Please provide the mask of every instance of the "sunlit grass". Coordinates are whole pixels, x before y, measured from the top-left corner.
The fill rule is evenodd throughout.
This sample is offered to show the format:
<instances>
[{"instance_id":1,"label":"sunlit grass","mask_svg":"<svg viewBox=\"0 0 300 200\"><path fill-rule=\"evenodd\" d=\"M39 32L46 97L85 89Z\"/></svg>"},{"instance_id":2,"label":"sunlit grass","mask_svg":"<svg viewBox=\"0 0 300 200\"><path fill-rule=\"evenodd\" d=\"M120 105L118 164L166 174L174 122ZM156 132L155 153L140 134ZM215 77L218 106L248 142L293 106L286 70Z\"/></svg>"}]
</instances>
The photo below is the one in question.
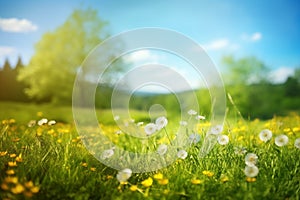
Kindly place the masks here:
<instances>
[{"instance_id":1,"label":"sunlit grass","mask_svg":"<svg viewBox=\"0 0 300 200\"><path fill-rule=\"evenodd\" d=\"M146 197L150 199L180 199L184 198L199 199L300 199L300 163L299 156L300 150L294 146L294 141L300 137L300 118L297 114L286 117L275 117L269 121L233 119L226 121L222 134L229 136L229 143L225 145L216 144L213 150L204 158L198 157L205 131L210 125L208 121L201 121L197 126L197 130L200 137L200 142L192 145L187 151L187 157L182 159L178 158L176 162L158 171L131 175L126 182L120 183L117 178L118 171L107 167L102 164L89 153L83 145L81 139L72 123L66 123L58 122L51 125L47 123L40 125L34 123L28 124L13 118L9 118L1 121L0 130L0 166L1 170L0 181L1 186L0 199L21 199L25 198L42 199L142 199ZM134 146L141 151L145 148L142 144L128 138L125 134L114 134L119 129L112 124L108 125L101 125L103 130L116 145ZM255 164L259 170L258 175L254 177L247 177L244 172L246 166L245 157L247 153L255 153L258 158ZM289 140L287 145L280 147L275 144L275 137L283 134L287 135ZM269 129L274 134L269 141L264 142L260 140L259 133L265 129ZM46 113L37 111L31 120L39 120L49 115ZM165 129L171 132L176 124L169 123ZM166 143L167 139L160 143Z\"/></svg>"}]
</instances>

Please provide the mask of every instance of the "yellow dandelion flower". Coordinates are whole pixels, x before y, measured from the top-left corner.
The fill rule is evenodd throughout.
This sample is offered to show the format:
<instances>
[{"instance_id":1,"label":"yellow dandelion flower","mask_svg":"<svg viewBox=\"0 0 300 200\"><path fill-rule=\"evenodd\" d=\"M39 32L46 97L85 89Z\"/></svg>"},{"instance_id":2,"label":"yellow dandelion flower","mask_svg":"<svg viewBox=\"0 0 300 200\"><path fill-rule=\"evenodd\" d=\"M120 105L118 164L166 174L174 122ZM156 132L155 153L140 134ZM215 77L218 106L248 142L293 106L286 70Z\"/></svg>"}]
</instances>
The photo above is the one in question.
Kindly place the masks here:
<instances>
[{"instance_id":1,"label":"yellow dandelion flower","mask_svg":"<svg viewBox=\"0 0 300 200\"><path fill-rule=\"evenodd\" d=\"M2 151L1 153L0 151L0 156L4 156L7 155L7 151Z\"/></svg>"},{"instance_id":2,"label":"yellow dandelion flower","mask_svg":"<svg viewBox=\"0 0 300 200\"><path fill-rule=\"evenodd\" d=\"M167 195L167 193L168 195L170 191L168 189L164 189L166 190L163 190L163 194Z\"/></svg>"},{"instance_id":3,"label":"yellow dandelion flower","mask_svg":"<svg viewBox=\"0 0 300 200\"><path fill-rule=\"evenodd\" d=\"M17 121L14 119L10 119L9 122L11 124L15 123Z\"/></svg>"},{"instance_id":4,"label":"yellow dandelion flower","mask_svg":"<svg viewBox=\"0 0 300 200\"><path fill-rule=\"evenodd\" d=\"M286 128L282 130L285 132L290 132L292 130L290 128Z\"/></svg>"},{"instance_id":5,"label":"yellow dandelion flower","mask_svg":"<svg viewBox=\"0 0 300 200\"><path fill-rule=\"evenodd\" d=\"M153 184L153 180L150 176L148 179L146 179L140 183L145 187L149 187Z\"/></svg>"},{"instance_id":6,"label":"yellow dandelion flower","mask_svg":"<svg viewBox=\"0 0 300 200\"><path fill-rule=\"evenodd\" d=\"M129 189L132 191L136 191L138 189L137 185L131 185Z\"/></svg>"},{"instance_id":7,"label":"yellow dandelion flower","mask_svg":"<svg viewBox=\"0 0 300 200\"><path fill-rule=\"evenodd\" d=\"M204 175L209 176L207 177L211 177L215 174L214 173L208 170L205 170L201 173Z\"/></svg>"},{"instance_id":8,"label":"yellow dandelion flower","mask_svg":"<svg viewBox=\"0 0 300 200\"><path fill-rule=\"evenodd\" d=\"M20 140L20 138L14 138L13 137L12 142L19 142Z\"/></svg>"},{"instance_id":9,"label":"yellow dandelion flower","mask_svg":"<svg viewBox=\"0 0 300 200\"><path fill-rule=\"evenodd\" d=\"M23 162L22 155L20 154L19 156L15 158L15 161L18 162Z\"/></svg>"},{"instance_id":10,"label":"yellow dandelion flower","mask_svg":"<svg viewBox=\"0 0 300 200\"><path fill-rule=\"evenodd\" d=\"M43 112L40 111L35 114L39 117L42 117L43 116Z\"/></svg>"},{"instance_id":11,"label":"yellow dandelion flower","mask_svg":"<svg viewBox=\"0 0 300 200\"><path fill-rule=\"evenodd\" d=\"M5 177L4 182L9 183L17 184L18 182L18 178L16 177L7 176L9 177Z\"/></svg>"},{"instance_id":12,"label":"yellow dandelion flower","mask_svg":"<svg viewBox=\"0 0 300 200\"><path fill-rule=\"evenodd\" d=\"M106 178L107 180L112 179L113 179L113 176L111 175L107 175Z\"/></svg>"},{"instance_id":13,"label":"yellow dandelion flower","mask_svg":"<svg viewBox=\"0 0 300 200\"><path fill-rule=\"evenodd\" d=\"M162 173L158 173L154 175L153 178L157 180L159 180L163 179L163 174Z\"/></svg>"},{"instance_id":14,"label":"yellow dandelion flower","mask_svg":"<svg viewBox=\"0 0 300 200\"><path fill-rule=\"evenodd\" d=\"M11 192L14 194L19 194L21 193L26 189L22 186L24 185L19 184L18 183L15 187L11 188Z\"/></svg>"},{"instance_id":15,"label":"yellow dandelion flower","mask_svg":"<svg viewBox=\"0 0 300 200\"><path fill-rule=\"evenodd\" d=\"M32 181L27 181L29 182L25 182L24 185L26 188L32 188L34 185Z\"/></svg>"},{"instance_id":16,"label":"yellow dandelion flower","mask_svg":"<svg viewBox=\"0 0 300 200\"><path fill-rule=\"evenodd\" d=\"M96 168L95 167L91 167L90 170L94 172L96 171Z\"/></svg>"},{"instance_id":17,"label":"yellow dandelion flower","mask_svg":"<svg viewBox=\"0 0 300 200\"><path fill-rule=\"evenodd\" d=\"M246 181L250 183L253 182L257 181L256 180L256 178L254 177L246 177Z\"/></svg>"},{"instance_id":18,"label":"yellow dandelion flower","mask_svg":"<svg viewBox=\"0 0 300 200\"><path fill-rule=\"evenodd\" d=\"M195 185L201 184L205 181L198 179L193 179L192 178L191 183Z\"/></svg>"},{"instance_id":19,"label":"yellow dandelion flower","mask_svg":"<svg viewBox=\"0 0 300 200\"><path fill-rule=\"evenodd\" d=\"M293 130L293 132L299 132L300 131L300 127L295 127L291 130Z\"/></svg>"},{"instance_id":20,"label":"yellow dandelion flower","mask_svg":"<svg viewBox=\"0 0 300 200\"><path fill-rule=\"evenodd\" d=\"M85 162L80 164L82 165L80 166L86 167L89 165Z\"/></svg>"},{"instance_id":21,"label":"yellow dandelion flower","mask_svg":"<svg viewBox=\"0 0 300 200\"><path fill-rule=\"evenodd\" d=\"M15 173L16 172L12 169L8 170L6 172L7 175L14 175Z\"/></svg>"},{"instance_id":22,"label":"yellow dandelion flower","mask_svg":"<svg viewBox=\"0 0 300 200\"><path fill-rule=\"evenodd\" d=\"M223 184L224 183L228 181L229 181L229 180L228 176L224 175L221 175L220 180Z\"/></svg>"},{"instance_id":23,"label":"yellow dandelion flower","mask_svg":"<svg viewBox=\"0 0 300 200\"><path fill-rule=\"evenodd\" d=\"M9 190L9 186L5 183L2 183L1 185L1 189L4 190Z\"/></svg>"},{"instance_id":24,"label":"yellow dandelion flower","mask_svg":"<svg viewBox=\"0 0 300 200\"><path fill-rule=\"evenodd\" d=\"M40 189L39 187L35 186L33 187L29 190L33 193L38 193Z\"/></svg>"},{"instance_id":25,"label":"yellow dandelion flower","mask_svg":"<svg viewBox=\"0 0 300 200\"><path fill-rule=\"evenodd\" d=\"M10 154L10 158L15 158L16 156L16 154Z\"/></svg>"},{"instance_id":26,"label":"yellow dandelion flower","mask_svg":"<svg viewBox=\"0 0 300 200\"><path fill-rule=\"evenodd\" d=\"M57 141L58 143L62 143L62 139L58 139Z\"/></svg>"},{"instance_id":27,"label":"yellow dandelion flower","mask_svg":"<svg viewBox=\"0 0 300 200\"><path fill-rule=\"evenodd\" d=\"M16 167L17 165L17 163L15 162L9 161L8 164L9 167Z\"/></svg>"},{"instance_id":28,"label":"yellow dandelion flower","mask_svg":"<svg viewBox=\"0 0 300 200\"><path fill-rule=\"evenodd\" d=\"M169 180L165 178L166 179L159 179L158 182L160 185L167 185L169 182Z\"/></svg>"}]
</instances>

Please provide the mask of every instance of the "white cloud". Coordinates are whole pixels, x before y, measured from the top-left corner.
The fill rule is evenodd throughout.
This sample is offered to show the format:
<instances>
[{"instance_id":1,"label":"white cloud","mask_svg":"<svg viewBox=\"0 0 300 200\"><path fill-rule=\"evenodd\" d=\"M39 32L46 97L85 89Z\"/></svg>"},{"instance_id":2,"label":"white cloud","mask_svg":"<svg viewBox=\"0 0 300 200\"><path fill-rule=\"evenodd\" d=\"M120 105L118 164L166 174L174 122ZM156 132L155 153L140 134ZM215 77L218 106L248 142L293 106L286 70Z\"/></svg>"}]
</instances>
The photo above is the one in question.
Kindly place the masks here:
<instances>
[{"instance_id":1,"label":"white cloud","mask_svg":"<svg viewBox=\"0 0 300 200\"><path fill-rule=\"evenodd\" d=\"M9 18L5 19L4 18L0 18L0 28L2 31L9 32L26 32L35 31L39 28L37 26L30 21L26 19Z\"/></svg>"},{"instance_id":2,"label":"white cloud","mask_svg":"<svg viewBox=\"0 0 300 200\"><path fill-rule=\"evenodd\" d=\"M261 39L262 38L262 34L258 32L257 32L253 34L252 33L251 39L250 37L251 41L257 41Z\"/></svg>"},{"instance_id":3,"label":"white cloud","mask_svg":"<svg viewBox=\"0 0 300 200\"><path fill-rule=\"evenodd\" d=\"M0 58L2 57L6 57L15 53L16 51L16 49L12 47L6 46L0 46Z\"/></svg>"},{"instance_id":4,"label":"white cloud","mask_svg":"<svg viewBox=\"0 0 300 200\"><path fill-rule=\"evenodd\" d=\"M250 42L254 42L258 41L262 39L262 33L258 32L256 32L250 35L248 34L242 34L241 37L243 40Z\"/></svg>"},{"instance_id":5,"label":"white cloud","mask_svg":"<svg viewBox=\"0 0 300 200\"><path fill-rule=\"evenodd\" d=\"M210 43L203 45L204 49L209 50L219 50L229 46L229 43L228 39L219 39L215 40Z\"/></svg>"},{"instance_id":6,"label":"white cloud","mask_svg":"<svg viewBox=\"0 0 300 200\"><path fill-rule=\"evenodd\" d=\"M217 39L207 44L202 45L203 48L208 51L214 51L226 49L227 50L234 51L240 48L240 46L238 44L232 43L227 39L225 38L221 39Z\"/></svg>"},{"instance_id":7,"label":"white cloud","mask_svg":"<svg viewBox=\"0 0 300 200\"><path fill-rule=\"evenodd\" d=\"M289 67L281 67L279 68L274 70L270 72L269 77L272 83L278 84L280 83L284 83L287 79L288 77L293 75L294 73L294 69Z\"/></svg>"}]
</instances>

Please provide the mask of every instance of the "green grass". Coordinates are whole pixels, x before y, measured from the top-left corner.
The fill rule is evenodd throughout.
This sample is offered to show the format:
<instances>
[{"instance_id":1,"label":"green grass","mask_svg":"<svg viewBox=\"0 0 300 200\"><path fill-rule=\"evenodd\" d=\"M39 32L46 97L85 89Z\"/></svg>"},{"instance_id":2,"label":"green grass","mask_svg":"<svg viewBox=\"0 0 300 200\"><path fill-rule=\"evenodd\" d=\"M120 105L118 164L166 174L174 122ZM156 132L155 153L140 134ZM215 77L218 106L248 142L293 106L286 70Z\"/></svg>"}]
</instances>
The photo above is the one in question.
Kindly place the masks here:
<instances>
[{"instance_id":1,"label":"green grass","mask_svg":"<svg viewBox=\"0 0 300 200\"><path fill-rule=\"evenodd\" d=\"M295 139L300 137L300 118L297 114L286 117L275 117L268 121L245 121L236 119L227 121L223 133L229 136L230 142L224 146L216 144L212 151L203 159L198 156L204 136L202 128L206 129L207 122L201 122L198 128L201 139L199 143L188 148L188 157L183 160L179 159L167 167L153 172L132 174L125 185L120 184L116 177L117 171L102 164L87 151L80 139L72 120L71 108L66 107L56 108L50 105L43 105L37 106L24 104L0 103L1 110L0 141L0 199L24 199L28 198L37 199L300 199L300 162L299 158L300 150L293 146ZM235 147L245 147L247 151L258 155L258 163L259 173L254 182L248 182L243 171L245 167L245 154L240 155L235 153ZM100 111L99 118L107 119L106 124L103 128L114 142L118 145L133 146L134 142L128 139L125 134L111 134L117 128L111 123L112 117L108 111ZM30 120L37 120L43 117L63 122L51 126L47 125L28 127L26 123ZM261 130L266 128L271 129L274 135L270 142L264 143L260 141L258 135ZM286 134L290 138L287 146L279 147L274 144L274 137L281 134ZM169 182L165 185L161 185L153 176L160 172ZM170 122L166 128L169 133L175 132L175 119L170 118ZM145 187L141 182L149 177L153 177L153 184L149 187ZM135 191L130 190L130 185L136 185L139 189ZM145 113L136 113L141 119L145 119ZM206 170L210 171L212 176L202 174ZM136 141L136 146L142 150L146 147L139 145ZM200 184L191 183L194 179L199 180ZM43 112L43 116L37 117L37 112ZM7 177L15 177L19 178L12 181ZM15 167L12 162L17 161Z\"/></svg>"}]
</instances>

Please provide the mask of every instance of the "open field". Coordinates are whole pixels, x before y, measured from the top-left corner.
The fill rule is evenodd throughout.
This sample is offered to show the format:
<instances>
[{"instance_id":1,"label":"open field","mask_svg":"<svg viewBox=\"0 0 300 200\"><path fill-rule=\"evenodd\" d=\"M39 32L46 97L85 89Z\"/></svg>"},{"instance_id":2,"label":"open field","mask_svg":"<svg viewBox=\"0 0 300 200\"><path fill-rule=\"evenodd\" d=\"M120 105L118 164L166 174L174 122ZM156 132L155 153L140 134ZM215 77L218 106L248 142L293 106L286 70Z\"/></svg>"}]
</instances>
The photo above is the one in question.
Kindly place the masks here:
<instances>
[{"instance_id":1,"label":"open field","mask_svg":"<svg viewBox=\"0 0 300 200\"><path fill-rule=\"evenodd\" d=\"M300 118L296 113L286 117L276 117L267 121L261 121L257 119L253 121L245 121L241 119L233 119L226 121L222 134L229 136L229 143L222 145L217 143L212 151L203 159L198 156L206 131L210 124L205 120L199 122L196 127L200 140L194 143L186 150L188 156L179 158L172 164L167 167L153 172L132 174L127 181L119 183L117 176L118 171L103 165L85 149L73 123L71 108L63 107L55 109L49 105L38 106L24 104L0 103L1 121L0 128L0 183L1 187L0 198L5 199L131 199L284 199L300 199L300 149L295 143L296 139L300 137ZM115 134L116 127L112 125L102 126L103 130L116 145L126 145L126 134ZM257 155L252 164L258 168L258 174L250 175L244 172L246 165L245 158L248 153L253 153ZM259 134L264 129L270 130L273 134L271 139L266 142L261 141ZM176 118L168 118L169 122L165 130L169 133L174 132ZM276 137L283 134L289 138L287 144L282 146L278 142L275 144ZM113 120L106 110L102 112L98 119L106 119L107 125ZM37 124L43 117L58 122L53 124L43 123ZM141 151L146 149L137 143ZM140 119L144 119L144 115L140 113Z\"/></svg>"}]
</instances>

